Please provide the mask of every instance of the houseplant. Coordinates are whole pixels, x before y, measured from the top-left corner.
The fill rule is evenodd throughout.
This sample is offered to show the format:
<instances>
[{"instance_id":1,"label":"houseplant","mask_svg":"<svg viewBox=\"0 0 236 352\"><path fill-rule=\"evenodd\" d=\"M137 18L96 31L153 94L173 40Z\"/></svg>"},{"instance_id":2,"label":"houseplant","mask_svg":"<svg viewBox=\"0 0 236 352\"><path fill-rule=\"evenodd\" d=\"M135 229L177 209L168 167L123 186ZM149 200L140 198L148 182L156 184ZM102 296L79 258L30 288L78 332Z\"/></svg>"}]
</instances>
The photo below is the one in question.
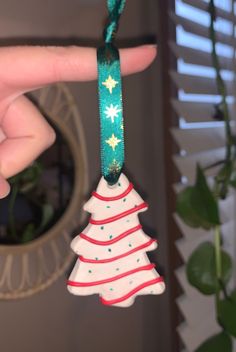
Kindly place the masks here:
<instances>
[{"instance_id":1,"label":"houseplant","mask_svg":"<svg viewBox=\"0 0 236 352\"><path fill-rule=\"evenodd\" d=\"M215 299L215 303L216 319L219 325L221 331L204 342L195 352L233 352L233 346L232 340L236 335L236 290L232 286L233 260L228 253L223 250L224 245L221 228L222 224L220 211L219 202L227 198L232 190L236 188L236 137L233 132L226 98L227 96L226 86L222 78L219 60L216 50L216 35L214 25L216 18L216 12L214 0L210 0L209 5L210 23L209 34L212 44L212 61L216 76L216 82L218 90L218 94L221 98L221 103L216 106L216 111L215 118L220 119L224 122L226 141L224 159L203 168L197 164L196 173L196 181L194 185L186 187L179 193L177 200L177 211L182 220L190 227L213 231L214 235L211 241L201 243L191 255L188 261L186 269L187 278L191 285L205 295L214 295ZM213 178L208 178L207 175L208 170L213 170L215 174Z\"/></svg>"}]
</instances>

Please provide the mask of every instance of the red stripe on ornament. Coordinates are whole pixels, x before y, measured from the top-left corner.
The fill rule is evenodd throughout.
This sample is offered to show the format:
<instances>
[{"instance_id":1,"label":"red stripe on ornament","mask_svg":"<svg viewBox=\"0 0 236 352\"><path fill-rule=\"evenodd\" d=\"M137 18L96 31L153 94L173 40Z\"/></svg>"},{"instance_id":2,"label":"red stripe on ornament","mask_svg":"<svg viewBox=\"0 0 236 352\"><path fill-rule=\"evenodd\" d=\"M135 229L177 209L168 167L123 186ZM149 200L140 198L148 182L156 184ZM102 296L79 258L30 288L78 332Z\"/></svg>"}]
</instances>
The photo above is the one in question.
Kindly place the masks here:
<instances>
[{"instance_id":1,"label":"red stripe on ornament","mask_svg":"<svg viewBox=\"0 0 236 352\"><path fill-rule=\"evenodd\" d=\"M144 202L145 203L139 204L141 205L136 206L133 208L116 215L102 220L95 220L91 218L90 217L89 223L96 225L101 225L116 221L137 211L148 207L148 204Z\"/></svg>"},{"instance_id":2,"label":"red stripe on ornament","mask_svg":"<svg viewBox=\"0 0 236 352\"><path fill-rule=\"evenodd\" d=\"M93 193L92 191L92 195L99 199L103 201L115 201L121 199L130 193L130 192L133 188L133 184L131 183L130 183L127 189L122 193L116 196L110 197L106 197L101 195L94 191Z\"/></svg>"},{"instance_id":3,"label":"red stripe on ornament","mask_svg":"<svg viewBox=\"0 0 236 352\"><path fill-rule=\"evenodd\" d=\"M77 287L85 287L99 285L115 281L140 271L149 270L153 269L155 266L155 264L151 264L144 266L133 269L129 271L113 277L98 281L90 282L77 282L69 280L68 279L67 285Z\"/></svg>"},{"instance_id":4,"label":"red stripe on ornament","mask_svg":"<svg viewBox=\"0 0 236 352\"><path fill-rule=\"evenodd\" d=\"M97 260L84 258L83 256L79 256L79 258L82 262L98 264L101 263L106 263L114 261L122 258L132 254L151 245L153 243L158 241L155 239L151 239L151 240L127 252L115 257L106 259Z\"/></svg>"},{"instance_id":5,"label":"red stripe on ornament","mask_svg":"<svg viewBox=\"0 0 236 352\"><path fill-rule=\"evenodd\" d=\"M164 282L163 278L162 277L158 277L158 278L151 280L140 285L131 291L127 294L119 298L111 300L106 300L102 298L100 298L102 304L107 305L113 305L121 302L126 300L132 296L139 291L146 287L153 285L157 283Z\"/></svg>"},{"instance_id":6,"label":"red stripe on ornament","mask_svg":"<svg viewBox=\"0 0 236 352\"><path fill-rule=\"evenodd\" d=\"M109 245L115 243L129 235L143 228L141 227L143 226L139 225L137 226L132 228L126 231L115 238L107 241L102 241L96 240L82 233L80 235L81 238L89 242L97 245L101 245L104 246Z\"/></svg>"}]
</instances>

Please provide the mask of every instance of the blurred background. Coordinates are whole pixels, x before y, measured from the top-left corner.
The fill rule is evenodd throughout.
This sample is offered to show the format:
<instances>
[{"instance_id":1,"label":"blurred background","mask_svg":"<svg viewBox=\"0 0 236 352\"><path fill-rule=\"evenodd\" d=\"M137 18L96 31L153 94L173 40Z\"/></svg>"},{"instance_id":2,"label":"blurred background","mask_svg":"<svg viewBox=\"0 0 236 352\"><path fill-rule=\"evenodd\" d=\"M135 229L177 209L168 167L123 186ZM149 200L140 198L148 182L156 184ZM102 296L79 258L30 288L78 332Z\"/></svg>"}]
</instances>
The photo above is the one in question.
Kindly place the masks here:
<instances>
[{"instance_id":1,"label":"blurred background","mask_svg":"<svg viewBox=\"0 0 236 352\"><path fill-rule=\"evenodd\" d=\"M163 295L139 297L133 306L127 309L109 308L100 304L97 297L76 297L68 293L65 283L73 264L73 258L68 243L52 244L51 239L66 233L71 238L79 232L86 220L82 205L96 185L100 175L98 106L96 82L69 83L64 87L36 92L33 98L60 133L56 147L43 154L42 161L46 169L63 156L65 161L60 164L59 170L46 173L46 185L54 185L52 181L56 171L61 187L58 195L51 194L50 202L61 200L62 208L58 214L65 212L71 197L72 205L63 222L50 234L42 235L39 241L32 240L33 248L20 244L24 249L21 254L9 244L0 247L0 258L2 252L2 268L11 267L12 258L17 257L20 263L14 275L21 275L19 266L26 262L35 265L33 257L37 256L50 265L50 259L55 255L59 261L57 269L58 275L51 279L34 294L29 290L27 294L3 295L0 301L0 347L3 352L23 351L28 352L75 352L107 351L142 352L192 352L208 337L220 330L216 323L213 298L203 296L188 283L185 273L185 264L191 253L207 234L203 231L196 235L196 230L188 227L176 216L176 195L185 183L193 183L197 161L204 164L211 160L216 161L222 156L225 140L223 122L216 118L215 104L221 102L216 88L215 75L210 58L211 45L208 37L209 17L207 10L208 0L127 0L127 5L121 19L116 45L123 47L147 43L158 43L158 58L146 71L123 79L123 86L126 145L126 170L141 195L149 204L149 210L140 216L147 234L158 239L159 249L149 255L157 264L158 271L165 277L167 288ZM40 2L36 0L9 1L0 4L0 45L74 45L97 46L101 43L102 32L107 13L105 0L44 0ZM235 22L234 7L231 0L214 1L222 18L217 26L219 41L223 42L219 50L224 58L224 79L231 85L234 80L235 64L232 60L235 48L234 26ZM226 249L235 256L234 226L234 208L235 198L234 194L222 204L225 215L224 222L226 230ZM231 91L227 100L233 112L234 105ZM59 123L57 117L50 120L50 113L61 117ZM63 100L67 109L57 108ZM46 243L50 244L52 252L45 250ZM74 179L67 177L74 170ZM79 131L72 136L70 130ZM45 207L46 218L50 214ZM63 118L67 112L68 121ZM68 142L68 151L64 145Z\"/></svg>"}]
</instances>

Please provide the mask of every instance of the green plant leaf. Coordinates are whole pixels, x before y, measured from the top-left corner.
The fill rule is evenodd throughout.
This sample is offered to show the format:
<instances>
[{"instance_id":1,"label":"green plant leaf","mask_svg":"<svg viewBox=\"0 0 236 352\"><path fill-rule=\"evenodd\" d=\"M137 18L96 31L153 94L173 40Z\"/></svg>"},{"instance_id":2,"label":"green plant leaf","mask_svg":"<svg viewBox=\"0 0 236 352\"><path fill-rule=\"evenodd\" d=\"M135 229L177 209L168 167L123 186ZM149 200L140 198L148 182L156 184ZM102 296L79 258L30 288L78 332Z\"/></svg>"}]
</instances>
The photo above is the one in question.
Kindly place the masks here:
<instances>
[{"instance_id":1,"label":"green plant leaf","mask_svg":"<svg viewBox=\"0 0 236 352\"><path fill-rule=\"evenodd\" d=\"M216 294L218 287L217 278L215 264L215 252L213 244L209 242L205 242L200 244L196 249L191 255L188 261L186 269L187 277L191 285L198 289L202 293L206 295ZM222 281L226 284L228 282L232 274L232 262L230 256L225 252L223 250L221 254L222 258Z\"/></svg>"},{"instance_id":2,"label":"green plant leaf","mask_svg":"<svg viewBox=\"0 0 236 352\"><path fill-rule=\"evenodd\" d=\"M185 188L177 197L177 213L181 218L188 226L196 228L201 227L208 230L216 225L220 224L218 205L211 191L208 186L202 169L198 165L197 169L197 173L196 182L194 186Z\"/></svg>"},{"instance_id":3,"label":"green plant leaf","mask_svg":"<svg viewBox=\"0 0 236 352\"><path fill-rule=\"evenodd\" d=\"M232 296L230 296L232 300L236 302L236 290L234 290L231 295Z\"/></svg>"},{"instance_id":4,"label":"green plant leaf","mask_svg":"<svg viewBox=\"0 0 236 352\"><path fill-rule=\"evenodd\" d=\"M224 165L219 171L216 177L216 180L219 182L223 182L229 179L232 173L233 169L233 164L230 160L228 163L227 161Z\"/></svg>"},{"instance_id":5,"label":"green plant leaf","mask_svg":"<svg viewBox=\"0 0 236 352\"><path fill-rule=\"evenodd\" d=\"M236 146L236 136L234 133L233 135L232 133L231 138L232 143Z\"/></svg>"},{"instance_id":6,"label":"green plant leaf","mask_svg":"<svg viewBox=\"0 0 236 352\"><path fill-rule=\"evenodd\" d=\"M189 226L195 228L202 226L198 217L195 213L191 206L191 199L192 195L193 187L187 187L177 195L177 203L176 207L177 211L178 214L185 223Z\"/></svg>"},{"instance_id":7,"label":"green plant leaf","mask_svg":"<svg viewBox=\"0 0 236 352\"><path fill-rule=\"evenodd\" d=\"M26 243L31 241L39 235L45 228L48 224L52 218L54 214L54 210L51 204L43 204L42 207L42 217L40 225L36 228L36 227L34 223L28 223L24 230L21 237L21 241L22 243Z\"/></svg>"},{"instance_id":8,"label":"green plant leaf","mask_svg":"<svg viewBox=\"0 0 236 352\"><path fill-rule=\"evenodd\" d=\"M42 232L47 225L49 223L52 218L54 214L54 210L51 204L50 204L47 203L42 205L42 217L41 222L37 230L37 234L38 233Z\"/></svg>"},{"instance_id":9,"label":"green plant leaf","mask_svg":"<svg viewBox=\"0 0 236 352\"><path fill-rule=\"evenodd\" d=\"M32 241L35 237L35 225L33 223L29 223L24 230L24 231L21 237L21 241L22 243L26 243Z\"/></svg>"},{"instance_id":10,"label":"green plant leaf","mask_svg":"<svg viewBox=\"0 0 236 352\"><path fill-rule=\"evenodd\" d=\"M236 171L234 170L231 175L230 184L233 188L236 188Z\"/></svg>"},{"instance_id":11,"label":"green plant leaf","mask_svg":"<svg viewBox=\"0 0 236 352\"><path fill-rule=\"evenodd\" d=\"M233 336L236 337L236 301L230 298L229 299L221 300L218 305L218 318L219 322L228 333Z\"/></svg>"},{"instance_id":12,"label":"green plant leaf","mask_svg":"<svg viewBox=\"0 0 236 352\"><path fill-rule=\"evenodd\" d=\"M191 206L194 211L202 221L202 226L205 223L211 225L219 225L220 221L218 207L217 203L210 189L207 184L205 176L200 166L198 164L197 169L197 173L196 182L191 195Z\"/></svg>"},{"instance_id":13,"label":"green plant leaf","mask_svg":"<svg viewBox=\"0 0 236 352\"><path fill-rule=\"evenodd\" d=\"M33 189L37 183L42 173L43 169L42 165L39 161L35 161L33 164L18 174L14 176L9 179L10 184L14 185L12 184L18 183L19 185L19 189L21 193L26 193Z\"/></svg>"},{"instance_id":14,"label":"green plant leaf","mask_svg":"<svg viewBox=\"0 0 236 352\"><path fill-rule=\"evenodd\" d=\"M217 190L218 192L217 197L220 197L221 199L225 199L228 193L228 190L231 178L232 178L233 166L233 165L232 161L227 161L224 165L219 171L215 179L217 183Z\"/></svg>"},{"instance_id":15,"label":"green plant leaf","mask_svg":"<svg viewBox=\"0 0 236 352\"><path fill-rule=\"evenodd\" d=\"M42 166L38 161L35 161L32 165L22 172L21 179L21 185L20 190L23 194L24 193L28 192L34 188L38 181L43 171Z\"/></svg>"},{"instance_id":16,"label":"green plant leaf","mask_svg":"<svg viewBox=\"0 0 236 352\"><path fill-rule=\"evenodd\" d=\"M224 332L222 332L218 334L213 336L204 342L195 352L232 352L232 340L230 336L226 333Z\"/></svg>"}]
</instances>

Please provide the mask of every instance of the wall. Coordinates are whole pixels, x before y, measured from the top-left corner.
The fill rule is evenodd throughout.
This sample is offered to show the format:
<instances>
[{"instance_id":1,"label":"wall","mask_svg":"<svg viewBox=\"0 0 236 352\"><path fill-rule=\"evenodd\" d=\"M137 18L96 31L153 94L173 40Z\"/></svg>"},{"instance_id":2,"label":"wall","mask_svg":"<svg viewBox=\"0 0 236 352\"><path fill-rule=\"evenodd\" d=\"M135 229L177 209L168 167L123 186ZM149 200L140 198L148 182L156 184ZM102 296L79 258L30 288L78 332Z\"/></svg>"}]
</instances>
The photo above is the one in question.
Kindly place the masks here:
<instances>
[{"instance_id":1,"label":"wall","mask_svg":"<svg viewBox=\"0 0 236 352\"><path fill-rule=\"evenodd\" d=\"M138 300L134 306L126 310L104 307L99 304L97 297L78 298L67 294L64 276L46 291L26 300L11 302L0 302L0 344L2 352L22 351L27 352L72 352L111 351L138 352L171 351L170 322L170 314L168 306L168 291L161 297L148 297ZM165 273L168 277L167 264L167 248L165 240L166 225L163 158L162 115L160 97L161 82L160 78L160 66L157 61L150 69L143 73L124 79L124 94L126 126L126 137L127 169L143 195L150 205L150 211L141 217L151 235L158 234L160 249L153 256L158 262L160 268L165 267ZM44 44L70 38L72 42L90 43L100 38L105 14L105 1L86 0L80 1L51 0L46 1L9 0L0 4L0 35L2 43L22 43L39 42ZM88 149L90 185L95 185L99 176L99 146L96 83L69 84L78 103L83 120ZM157 32L158 27L156 1L133 0L128 2L122 21L119 34L122 43L131 42Z\"/></svg>"}]
</instances>

